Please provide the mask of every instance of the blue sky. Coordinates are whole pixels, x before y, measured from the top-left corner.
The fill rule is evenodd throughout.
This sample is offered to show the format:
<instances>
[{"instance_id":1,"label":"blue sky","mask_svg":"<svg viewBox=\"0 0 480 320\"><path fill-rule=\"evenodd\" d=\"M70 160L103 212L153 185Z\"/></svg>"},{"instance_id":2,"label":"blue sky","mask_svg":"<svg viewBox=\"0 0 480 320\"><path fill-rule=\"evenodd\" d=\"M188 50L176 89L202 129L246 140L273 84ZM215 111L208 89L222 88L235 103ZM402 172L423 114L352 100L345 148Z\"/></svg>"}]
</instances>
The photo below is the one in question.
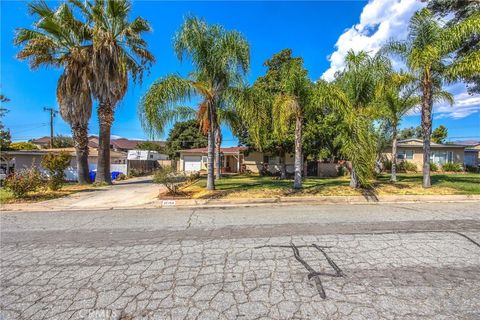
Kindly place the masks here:
<instances>
[{"instance_id":1,"label":"blue sky","mask_svg":"<svg viewBox=\"0 0 480 320\"><path fill-rule=\"evenodd\" d=\"M187 74L191 70L189 63L180 63L172 52L172 36L182 22L185 15L192 14L205 18L209 23L219 23L230 29L235 29L243 33L251 45L251 69L247 79L251 82L266 71L261 64L272 55L284 48L292 48L294 54L303 57L312 81L321 77L329 80L335 71L342 68L343 57L350 48L375 52L386 39L405 37L407 20L422 4L415 0L374 0L370 1L264 2L180 2L134 1L132 16L140 15L150 22L154 31L145 36L157 61L141 85L130 85L127 95L117 108L111 135L144 139L148 138L141 128L137 114L138 101L154 80L169 73ZM27 13L26 1L1 1L0 35L1 55L1 67L0 78L1 92L12 100L4 106L11 110L2 121L11 129L13 140L21 141L49 134L48 115L42 108L56 106L55 88L60 71L49 69L30 70L26 63L15 59L17 50L12 43L15 27L31 27L33 20ZM453 139L480 139L480 97L467 95L463 83L447 87L455 96L458 101L454 107L435 105L434 127L443 124L449 128L449 136ZM70 134L69 126L58 116L55 120L55 134ZM418 125L420 118L414 113L403 120L402 127ZM224 146L235 145L237 139L224 127ZM90 122L90 134L98 134L98 118L94 115ZM52 7L57 3L51 2Z\"/></svg>"}]
</instances>

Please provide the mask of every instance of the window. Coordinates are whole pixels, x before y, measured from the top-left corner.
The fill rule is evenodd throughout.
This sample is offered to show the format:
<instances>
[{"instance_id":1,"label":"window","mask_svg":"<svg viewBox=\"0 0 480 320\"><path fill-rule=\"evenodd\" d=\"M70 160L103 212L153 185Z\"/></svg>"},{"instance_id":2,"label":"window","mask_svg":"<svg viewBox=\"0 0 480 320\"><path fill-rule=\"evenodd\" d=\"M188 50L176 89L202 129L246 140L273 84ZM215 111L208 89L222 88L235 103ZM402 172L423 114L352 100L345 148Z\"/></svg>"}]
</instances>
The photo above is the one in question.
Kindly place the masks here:
<instances>
[{"instance_id":1,"label":"window","mask_svg":"<svg viewBox=\"0 0 480 320\"><path fill-rule=\"evenodd\" d=\"M436 164L438 164L442 165L446 163L454 161L453 160L453 152L439 151L432 151L430 157L430 161Z\"/></svg>"},{"instance_id":2,"label":"window","mask_svg":"<svg viewBox=\"0 0 480 320\"><path fill-rule=\"evenodd\" d=\"M150 158L153 159L153 154L150 154Z\"/></svg>"},{"instance_id":3,"label":"window","mask_svg":"<svg viewBox=\"0 0 480 320\"><path fill-rule=\"evenodd\" d=\"M404 151L399 151L397 155L397 159L402 160L404 160L409 159L409 160L413 159L413 154L414 154L413 150L402 150Z\"/></svg>"}]
</instances>

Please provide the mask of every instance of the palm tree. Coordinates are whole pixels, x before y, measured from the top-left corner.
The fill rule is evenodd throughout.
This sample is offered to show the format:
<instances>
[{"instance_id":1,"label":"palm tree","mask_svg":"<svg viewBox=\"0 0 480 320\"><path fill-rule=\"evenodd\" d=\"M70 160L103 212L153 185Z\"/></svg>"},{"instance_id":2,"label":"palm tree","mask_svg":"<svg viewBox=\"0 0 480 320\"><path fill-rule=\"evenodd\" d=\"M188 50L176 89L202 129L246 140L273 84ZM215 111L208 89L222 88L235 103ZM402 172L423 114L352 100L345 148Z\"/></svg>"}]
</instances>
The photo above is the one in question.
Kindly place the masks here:
<instances>
[{"instance_id":1,"label":"palm tree","mask_svg":"<svg viewBox=\"0 0 480 320\"><path fill-rule=\"evenodd\" d=\"M74 140L77 160L78 179L79 183L90 183L88 164L88 122L91 116L92 102L89 85L90 73L91 47L89 43L91 36L84 23L76 19L68 5L62 3L56 11L49 8L45 1L29 3L30 13L38 18L34 29L18 28L14 43L23 47L17 56L19 59L28 61L32 69L36 69L41 66L52 66L56 68L63 68L63 72L58 81L57 88L57 98L62 118L71 126Z\"/></svg>"},{"instance_id":2,"label":"palm tree","mask_svg":"<svg viewBox=\"0 0 480 320\"><path fill-rule=\"evenodd\" d=\"M345 58L346 66L342 72L338 73L333 83L327 83L323 81L318 81L316 90L317 100L341 113L343 120L338 134L342 144L341 152L351 161L352 165L350 186L354 188L370 186L369 179L373 177L376 154L376 148L375 137L373 133L373 121L379 115L374 105L375 89L390 68L389 61L380 55L371 57L365 52L361 51L357 53L350 51Z\"/></svg>"},{"instance_id":3,"label":"palm tree","mask_svg":"<svg viewBox=\"0 0 480 320\"><path fill-rule=\"evenodd\" d=\"M422 9L414 14L410 21L408 37L406 41L390 41L382 51L395 54L403 58L411 73L415 75L416 81L422 93L421 114L421 120L424 140L423 145L423 188L431 187L430 170L430 144L432 128L432 109L435 91L441 91L443 83L457 80L463 77L470 77L480 72L480 51L473 51L454 60L450 56L473 34L480 33L480 13L474 14L460 23L443 28L438 21L428 9Z\"/></svg>"},{"instance_id":4,"label":"palm tree","mask_svg":"<svg viewBox=\"0 0 480 320\"><path fill-rule=\"evenodd\" d=\"M129 16L131 12L131 3L127 0L96 0L93 4L89 2L84 3L80 0L70 0L86 17L92 37L93 47L91 61L92 74L91 87L92 94L99 102L97 112L100 126L96 182L111 183L110 168L110 141L111 129L114 119L115 106L122 100L128 89L129 76L135 81L141 81L143 74L155 60L154 56L148 50L146 41L141 36L146 32L150 32L151 28L147 21L140 17L136 17L133 21L129 21Z\"/></svg>"},{"instance_id":5,"label":"palm tree","mask_svg":"<svg viewBox=\"0 0 480 320\"><path fill-rule=\"evenodd\" d=\"M402 118L405 114L416 106L420 104L420 97L415 94L417 88L412 83L412 76L404 73L392 73L387 76L384 81L379 84L376 90L376 103L379 107L382 118L384 119L387 126L391 130L392 138L391 181L396 183L397 144L398 126Z\"/></svg>"},{"instance_id":6,"label":"palm tree","mask_svg":"<svg viewBox=\"0 0 480 320\"><path fill-rule=\"evenodd\" d=\"M218 127L218 110L224 106L228 101L227 97L232 90L242 82L243 78L249 67L250 56L248 43L241 34L235 31L228 31L219 25L208 25L204 20L189 16L174 37L174 48L178 58L182 60L187 55L192 62L194 70L188 78L183 78L177 75L170 75L159 80L152 85L142 100L140 107L140 113L144 127L152 133L162 133L167 123L177 118L183 118L191 114L191 108L181 106L195 97L200 99L197 115L201 130L208 135L208 146L207 167L208 171L207 184L207 189L214 190L214 159L215 133Z\"/></svg>"}]
</instances>

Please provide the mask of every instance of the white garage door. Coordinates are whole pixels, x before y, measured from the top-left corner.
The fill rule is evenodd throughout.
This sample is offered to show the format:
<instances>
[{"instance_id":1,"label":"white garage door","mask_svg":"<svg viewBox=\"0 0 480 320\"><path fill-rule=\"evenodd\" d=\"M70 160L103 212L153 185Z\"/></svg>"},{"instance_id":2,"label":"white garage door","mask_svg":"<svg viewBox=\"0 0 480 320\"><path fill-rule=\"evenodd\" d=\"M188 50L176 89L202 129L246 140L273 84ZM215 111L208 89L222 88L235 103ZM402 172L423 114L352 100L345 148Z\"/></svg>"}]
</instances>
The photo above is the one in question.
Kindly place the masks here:
<instances>
[{"instance_id":1,"label":"white garage door","mask_svg":"<svg viewBox=\"0 0 480 320\"><path fill-rule=\"evenodd\" d=\"M184 171L200 171L201 169L201 156L184 156Z\"/></svg>"}]
</instances>

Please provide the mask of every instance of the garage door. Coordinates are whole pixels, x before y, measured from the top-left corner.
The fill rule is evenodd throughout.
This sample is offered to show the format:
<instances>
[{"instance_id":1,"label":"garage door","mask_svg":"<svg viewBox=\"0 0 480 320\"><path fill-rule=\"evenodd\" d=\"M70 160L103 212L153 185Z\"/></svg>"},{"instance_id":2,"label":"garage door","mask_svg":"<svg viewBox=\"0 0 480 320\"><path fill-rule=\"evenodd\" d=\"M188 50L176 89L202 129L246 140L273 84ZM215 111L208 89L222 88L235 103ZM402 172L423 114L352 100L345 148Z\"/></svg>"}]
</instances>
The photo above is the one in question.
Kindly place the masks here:
<instances>
[{"instance_id":1,"label":"garage door","mask_svg":"<svg viewBox=\"0 0 480 320\"><path fill-rule=\"evenodd\" d=\"M184 156L184 171L200 171L201 169L201 156Z\"/></svg>"}]
</instances>

